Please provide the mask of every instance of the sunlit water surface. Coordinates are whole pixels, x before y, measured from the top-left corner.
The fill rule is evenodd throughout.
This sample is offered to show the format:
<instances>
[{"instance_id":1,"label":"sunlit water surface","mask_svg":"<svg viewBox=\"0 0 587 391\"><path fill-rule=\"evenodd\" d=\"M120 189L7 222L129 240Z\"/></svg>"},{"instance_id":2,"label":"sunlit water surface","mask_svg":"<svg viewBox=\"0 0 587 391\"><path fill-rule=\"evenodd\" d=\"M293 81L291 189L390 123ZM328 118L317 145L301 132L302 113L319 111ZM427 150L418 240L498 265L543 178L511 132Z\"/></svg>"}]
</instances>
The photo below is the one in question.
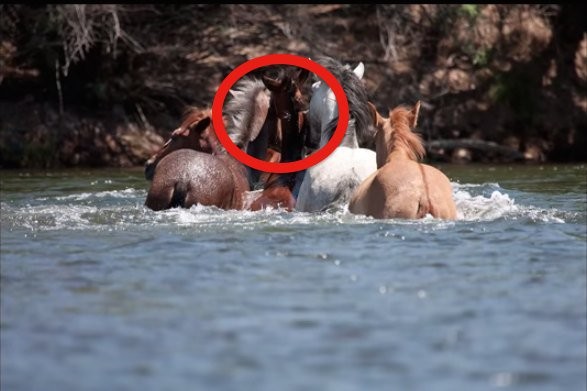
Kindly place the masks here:
<instances>
[{"instance_id":1,"label":"sunlit water surface","mask_svg":"<svg viewBox=\"0 0 587 391\"><path fill-rule=\"evenodd\" d=\"M275 210L259 212L226 211L205 207L154 212L143 207L147 186L140 170L1 171L1 332L0 389L7 390L483 390L503 387L519 390L585 390L587 371L587 300L586 165L544 166L442 166L452 182L460 218L452 223L429 218L419 221L379 221L342 211L313 214Z\"/></svg>"}]
</instances>

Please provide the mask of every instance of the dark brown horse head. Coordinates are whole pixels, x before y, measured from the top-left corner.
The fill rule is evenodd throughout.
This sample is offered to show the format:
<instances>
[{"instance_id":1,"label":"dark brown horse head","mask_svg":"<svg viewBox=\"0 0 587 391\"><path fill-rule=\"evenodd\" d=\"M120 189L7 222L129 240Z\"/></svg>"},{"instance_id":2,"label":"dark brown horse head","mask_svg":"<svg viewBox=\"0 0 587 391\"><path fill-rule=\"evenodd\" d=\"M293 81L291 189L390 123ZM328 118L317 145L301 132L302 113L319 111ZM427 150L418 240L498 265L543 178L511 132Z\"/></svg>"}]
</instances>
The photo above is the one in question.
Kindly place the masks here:
<instances>
[{"instance_id":1,"label":"dark brown horse head","mask_svg":"<svg viewBox=\"0 0 587 391\"><path fill-rule=\"evenodd\" d=\"M308 100L303 93L303 84L309 76L309 71L303 69L287 74L282 69L276 79L265 75L262 79L265 86L271 93L269 115L275 116L276 120L274 128L274 132L270 138L267 154L271 151L273 157L278 158L278 162L291 162L301 159L305 140L305 134L307 127L304 126L304 112L308 106ZM251 206L252 211L268 207L283 207L292 212L295 205L295 198L292 193L295 183L297 172L284 174L266 173L261 176L264 186L264 190Z\"/></svg>"},{"instance_id":2,"label":"dark brown horse head","mask_svg":"<svg viewBox=\"0 0 587 391\"><path fill-rule=\"evenodd\" d=\"M172 152L181 149L191 149L202 152L214 154L219 150L220 145L213 128L211 120L211 110L207 109L203 110L192 108L187 113L183 122L172 134L170 138L157 153L147 160L145 164L145 179L152 180L156 166L161 159Z\"/></svg>"},{"instance_id":3,"label":"dark brown horse head","mask_svg":"<svg viewBox=\"0 0 587 391\"><path fill-rule=\"evenodd\" d=\"M309 100L303 93L303 86L309 75L309 71L305 69L300 69L295 71L289 70L289 72L281 70L275 79L265 74L262 79L264 84L271 93L273 107L278 117L283 120L286 120L298 113L308 110Z\"/></svg>"},{"instance_id":4,"label":"dark brown horse head","mask_svg":"<svg viewBox=\"0 0 587 391\"><path fill-rule=\"evenodd\" d=\"M290 162L300 159L305 137L304 118L303 112L307 110L309 101L307 97L303 94L303 85L309 75L309 71L305 69L294 70L290 69L288 73L282 69L276 79L265 75L262 79L264 84L271 93L271 107L270 109L277 118L276 128L273 136L270 142L270 146L275 147L281 154L281 162Z\"/></svg>"}]
</instances>

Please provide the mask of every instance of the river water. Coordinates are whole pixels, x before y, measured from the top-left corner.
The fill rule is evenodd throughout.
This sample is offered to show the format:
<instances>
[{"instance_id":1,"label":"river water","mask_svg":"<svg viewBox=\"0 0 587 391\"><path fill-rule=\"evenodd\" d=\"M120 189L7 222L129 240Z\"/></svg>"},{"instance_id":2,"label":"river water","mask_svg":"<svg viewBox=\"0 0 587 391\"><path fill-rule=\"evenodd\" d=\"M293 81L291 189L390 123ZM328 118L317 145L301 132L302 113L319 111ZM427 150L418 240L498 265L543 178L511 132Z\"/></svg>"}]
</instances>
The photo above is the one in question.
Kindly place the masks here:
<instances>
[{"instance_id":1,"label":"river water","mask_svg":"<svg viewBox=\"0 0 587 391\"><path fill-rule=\"evenodd\" d=\"M140 169L41 171L1 171L1 247L0 390L489 390L493 389L585 391L587 371L587 260L586 165L528 166L440 166L451 180L460 218L452 223L429 218L419 221L379 221L341 211L313 214L275 210L258 212L226 211L203 207L154 212L143 207L147 186Z\"/></svg>"}]
</instances>

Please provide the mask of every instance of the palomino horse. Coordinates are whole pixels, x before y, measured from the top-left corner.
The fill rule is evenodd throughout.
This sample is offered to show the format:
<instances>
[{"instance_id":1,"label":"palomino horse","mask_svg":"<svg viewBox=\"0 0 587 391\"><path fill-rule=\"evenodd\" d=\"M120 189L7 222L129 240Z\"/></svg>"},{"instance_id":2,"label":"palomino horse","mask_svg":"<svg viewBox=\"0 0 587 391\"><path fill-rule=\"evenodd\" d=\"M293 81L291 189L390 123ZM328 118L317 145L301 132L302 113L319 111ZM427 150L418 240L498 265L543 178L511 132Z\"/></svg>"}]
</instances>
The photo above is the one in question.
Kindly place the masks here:
<instances>
[{"instance_id":1,"label":"palomino horse","mask_svg":"<svg viewBox=\"0 0 587 391\"><path fill-rule=\"evenodd\" d=\"M244 165L227 153L218 140L211 122L211 110L191 110L180 126L159 152L148 161L145 170L146 177L152 179L145 203L147 207L156 211L176 207L188 208L196 204L211 206L216 206L223 209L243 209L243 194L250 189Z\"/></svg>"},{"instance_id":2,"label":"palomino horse","mask_svg":"<svg viewBox=\"0 0 587 391\"><path fill-rule=\"evenodd\" d=\"M371 144L374 133L374 119L368 103L367 94L361 80L364 70L362 62L353 70L330 58L323 58L318 61L334 75L341 84L348 100L350 117L346 133L340 145L325 160L306 170L298 195L296 209L300 211L309 212L320 211L346 204L355 188L377 168L374 150L358 147ZM308 114L310 126L310 144L315 144L319 139L319 148L323 147L331 138L338 122L338 106L332 90L322 81L315 83Z\"/></svg>"},{"instance_id":3,"label":"palomino horse","mask_svg":"<svg viewBox=\"0 0 587 391\"><path fill-rule=\"evenodd\" d=\"M358 186L349 204L349 212L356 214L362 214L381 219L396 218L417 219L429 214L437 218L454 220L456 216L456 208L452 195L450 180L438 169L418 162L426 154L420 136L412 132L416 125L420 106L419 100L411 110L400 106L391 111L387 120L377 114L377 132L375 138L378 170Z\"/></svg>"}]
</instances>

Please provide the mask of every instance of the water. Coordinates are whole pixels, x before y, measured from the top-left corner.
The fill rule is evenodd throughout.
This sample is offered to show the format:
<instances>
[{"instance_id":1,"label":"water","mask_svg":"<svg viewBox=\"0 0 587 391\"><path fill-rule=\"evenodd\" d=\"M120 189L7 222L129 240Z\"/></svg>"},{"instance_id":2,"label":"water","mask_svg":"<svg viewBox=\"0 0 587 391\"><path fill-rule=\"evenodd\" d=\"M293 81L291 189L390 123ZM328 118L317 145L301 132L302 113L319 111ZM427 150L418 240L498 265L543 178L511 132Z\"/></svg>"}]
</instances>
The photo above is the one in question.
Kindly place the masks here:
<instances>
[{"instance_id":1,"label":"water","mask_svg":"<svg viewBox=\"0 0 587 391\"><path fill-rule=\"evenodd\" d=\"M290 213L278 210L259 212L228 212L204 207L156 212L143 208L147 185L140 170L1 171L1 332L0 389L15 390L486 390L501 388L520 390L585 390L587 369L587 278L586 165L548 166L443 166L453 183L460 218L454 223L427 218L421 221L379 221L342 212L320 214Z\"/></svg>"}]
</instances>

